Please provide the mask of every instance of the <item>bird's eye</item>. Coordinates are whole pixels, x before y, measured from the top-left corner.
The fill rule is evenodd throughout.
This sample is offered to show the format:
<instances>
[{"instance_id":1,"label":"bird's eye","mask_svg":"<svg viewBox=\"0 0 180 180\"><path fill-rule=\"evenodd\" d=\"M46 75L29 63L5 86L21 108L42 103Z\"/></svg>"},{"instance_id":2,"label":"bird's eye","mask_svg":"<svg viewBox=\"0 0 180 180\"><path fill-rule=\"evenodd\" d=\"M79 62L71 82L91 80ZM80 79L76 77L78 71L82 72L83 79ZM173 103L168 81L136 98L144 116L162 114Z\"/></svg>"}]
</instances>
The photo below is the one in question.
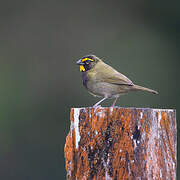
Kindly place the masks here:
<instances>
[{"instance_id":1,"label":"bird's eye","mask_svg":"<svg viewBox=\"0 0 180 180\"><path fill-rule=\"evenodd\" d=\"M86 64L89 64L90 62L90 60L88 60L87 59Z\"/></svg>"}]
</instances>

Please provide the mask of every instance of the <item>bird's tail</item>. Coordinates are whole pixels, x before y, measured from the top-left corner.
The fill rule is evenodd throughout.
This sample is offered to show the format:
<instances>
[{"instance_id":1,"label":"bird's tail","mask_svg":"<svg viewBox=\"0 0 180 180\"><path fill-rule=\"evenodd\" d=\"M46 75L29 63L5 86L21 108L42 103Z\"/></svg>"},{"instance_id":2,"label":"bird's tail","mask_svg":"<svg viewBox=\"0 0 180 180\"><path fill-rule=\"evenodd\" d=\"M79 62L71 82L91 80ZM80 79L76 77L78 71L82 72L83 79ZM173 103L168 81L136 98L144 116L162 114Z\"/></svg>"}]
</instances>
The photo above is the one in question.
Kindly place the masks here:
<instances>
[{"instance_id":1,"label":"bird's tail","mask_svg":"<svg viewBox=\"0 0 180 180\"><path fill-rule=\"evenodd\" d=\"M158 94L158 92L154 90L144 87L138 85L134 85L133 91L134 90L138 90L150 92L154 94Z\"/></svg>"}]
</instances>

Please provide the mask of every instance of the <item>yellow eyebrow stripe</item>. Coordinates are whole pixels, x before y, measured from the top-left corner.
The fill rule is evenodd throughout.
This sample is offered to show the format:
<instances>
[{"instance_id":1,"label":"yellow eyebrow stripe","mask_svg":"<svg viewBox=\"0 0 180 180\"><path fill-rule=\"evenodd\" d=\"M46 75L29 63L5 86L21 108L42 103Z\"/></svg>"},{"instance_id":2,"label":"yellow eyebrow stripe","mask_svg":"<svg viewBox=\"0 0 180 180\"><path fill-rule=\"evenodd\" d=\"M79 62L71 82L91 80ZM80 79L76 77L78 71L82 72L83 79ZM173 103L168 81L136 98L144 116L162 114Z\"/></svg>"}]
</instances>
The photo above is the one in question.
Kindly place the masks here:
<instances>
[{"instance_id":1,"label":"yellow eyebrow stripe","mask_svg":"<svg viewBox=\"0 0 180 180\"><path fill-rule=\"evenodd\" d=\"M85 58L81 60L83 62L87 60L94 61L94 60L89 58Z\"/></svg>"}]
</instances>

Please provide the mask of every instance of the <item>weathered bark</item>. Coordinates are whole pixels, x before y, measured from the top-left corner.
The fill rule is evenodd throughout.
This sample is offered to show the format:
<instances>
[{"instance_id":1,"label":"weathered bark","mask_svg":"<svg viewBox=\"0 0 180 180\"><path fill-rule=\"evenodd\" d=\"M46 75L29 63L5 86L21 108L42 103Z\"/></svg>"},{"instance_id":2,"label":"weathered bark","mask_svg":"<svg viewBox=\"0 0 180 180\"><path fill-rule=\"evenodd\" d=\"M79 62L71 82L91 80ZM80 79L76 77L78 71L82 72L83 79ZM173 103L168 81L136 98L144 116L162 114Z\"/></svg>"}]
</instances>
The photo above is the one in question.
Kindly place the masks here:
<instances>
[{"instance_id":1,"label":"weathered bark","mask_svg":"<svg viewBox=\"0 0 180 180\"><path fill-rule=\"evenodd\" d=\"M149 179L147 180L156 179L160 179L165 180L176 179L176 168L177 164L176 159L176 114L175 110L140 108L121 108L117 107L113 108L107 108L103 107L98 109L90 108L75 108L71 109L71 124L70 131L66 139L65 149L65 156L67 175L67 179L76 179L80 180L97 179L101 180L106 179L120 180L127 179Z\"/></svg>"}]
</instances>

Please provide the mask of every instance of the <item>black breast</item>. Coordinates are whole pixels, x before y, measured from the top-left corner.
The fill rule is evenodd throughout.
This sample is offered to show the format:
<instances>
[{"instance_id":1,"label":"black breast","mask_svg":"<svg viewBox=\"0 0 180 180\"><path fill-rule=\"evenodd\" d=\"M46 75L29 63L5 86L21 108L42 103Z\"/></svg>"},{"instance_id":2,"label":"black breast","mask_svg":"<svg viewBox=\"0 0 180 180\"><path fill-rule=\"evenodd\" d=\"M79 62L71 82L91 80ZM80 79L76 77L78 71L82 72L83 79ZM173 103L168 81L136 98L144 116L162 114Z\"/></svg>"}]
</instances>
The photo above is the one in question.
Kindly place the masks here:
<instances>
[{"instance_id":1,"label":"black breast","mask_svg":"<svg viewBox=\"0 0 180 180\"><path fill-rule=\"evenodd\" d=\"M82 76L83 84L87 89L87 84L88 80L87 73L86 72L82 72Z\"/></svg>"}]
</instances>

